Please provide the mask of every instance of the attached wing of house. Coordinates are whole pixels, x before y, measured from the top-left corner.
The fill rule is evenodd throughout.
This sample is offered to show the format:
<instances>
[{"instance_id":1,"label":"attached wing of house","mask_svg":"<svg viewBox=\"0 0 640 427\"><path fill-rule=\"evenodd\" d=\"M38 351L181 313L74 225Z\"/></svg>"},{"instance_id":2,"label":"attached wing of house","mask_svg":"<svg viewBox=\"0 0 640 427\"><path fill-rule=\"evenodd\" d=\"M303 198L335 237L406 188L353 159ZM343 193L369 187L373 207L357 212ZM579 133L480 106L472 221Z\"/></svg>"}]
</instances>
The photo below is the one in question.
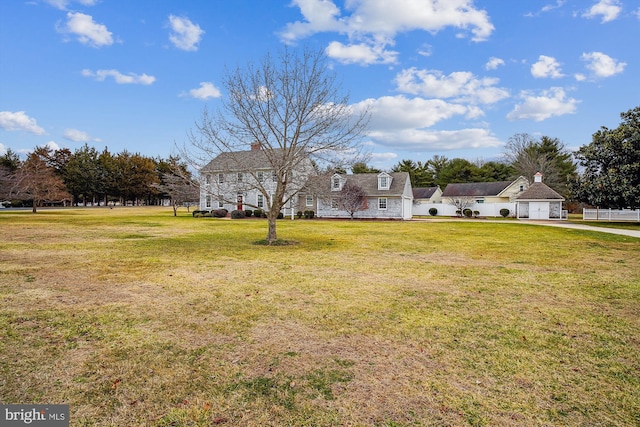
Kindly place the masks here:
<instances>
[{"instance_id":1,"label":"attached wing of house","mask_svg":"<svg viewBox=\"0 0 640 427\"><path fill-rule=\"evenodd\" d=\"M466 197L475 199L476 203L501 203L515 201L513 200L529 186L527 179L521 176L515 180L511 181L486 182L468 183L452 183L448 184L442 194L442 198L450 200L462 197Z\"/></svg>"},{"instance_id":2,"label":"attached wing of house","mask_svg":"<svg viewBox=\"0 0 640 427\"><path fill-rule=\"evenodd\" d=\"M378 218L411 219L412 211L413 193L408 173L404 172L389 173L383 172L379 174L335 174L325 179L318 199L317 212L318 217L349 218L350 213L341 208L338 202L342 189L346 183L354 184L363 189L366 194L367 201L365 206L353 216L357 218Z\"/></svg>"}]
</instances>

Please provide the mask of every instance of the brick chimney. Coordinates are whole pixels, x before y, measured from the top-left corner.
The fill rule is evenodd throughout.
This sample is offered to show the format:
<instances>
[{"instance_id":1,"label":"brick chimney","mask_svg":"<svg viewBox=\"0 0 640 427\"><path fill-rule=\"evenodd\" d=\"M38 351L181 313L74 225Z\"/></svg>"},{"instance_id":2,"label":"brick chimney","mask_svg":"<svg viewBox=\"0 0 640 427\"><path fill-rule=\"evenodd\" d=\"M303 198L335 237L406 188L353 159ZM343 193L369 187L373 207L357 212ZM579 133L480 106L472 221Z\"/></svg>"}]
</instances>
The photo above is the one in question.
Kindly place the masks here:
<instances>
[{"instance_id":1,"label":"brick chimney","mask_svg":"<svg viewBox=\"0 0 640 427\"><path fill-rule=\"evenodd\" d=\"M251 151L261 150L261 143L259 142L255 142L251 144Z\"/></svg>"}]
</instances>

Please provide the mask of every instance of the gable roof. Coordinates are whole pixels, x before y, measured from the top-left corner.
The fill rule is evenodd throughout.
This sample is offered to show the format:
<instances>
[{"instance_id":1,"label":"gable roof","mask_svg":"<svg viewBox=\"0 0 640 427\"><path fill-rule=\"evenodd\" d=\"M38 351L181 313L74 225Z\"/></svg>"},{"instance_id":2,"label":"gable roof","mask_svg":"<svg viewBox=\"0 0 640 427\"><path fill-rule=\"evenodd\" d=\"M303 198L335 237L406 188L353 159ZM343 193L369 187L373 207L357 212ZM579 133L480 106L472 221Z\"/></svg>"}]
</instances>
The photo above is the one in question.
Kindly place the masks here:
<instances>
[{"instance_id":1,"label":"gable roof","mask_svg":"<svg viewBox=\"0 0 640 427\"><path fill-rule=\"evenodd\" d=\"M385 174L392 177L389 189L379 190L378 187L378 176L381 174L339 174L344 183L352 183L361 187L369 197L384 196L401 196L403 195L406 183L409 178L409 174L406 172L392 172ZM330 192L330 180L326 180L326 189Z\"/></svg>"},{"instance_id":2,"label":"gable roof","mask_svg":"<svg viewBox=\"0 0 640 427\"><path fill-rule=\"evenodd\" d=\"M437 187L414 188L413 189L413 195L414 199L428 199L432 197L435 193L439 187L435 186Z\"/></svg>"},{"instance_id":3,"label":"gable roof","mask_svg":"<svg viewBox=\"0 0 640 427\"><path fill-rule=\"evenodd\" d=\"M237 172L264 169L272 169L273 167L268 155L277 158L283 149L275 148L276 149L265 150L259 149L231 152L222 152L204 167L201 171L215 172L219 171L232 172L239 171Z\"/></svg>"},{"instance_id":4,"label":"gable roof","mask_svg":"<svg viewBox=\"0 0 640 427\"><path fill-rule=\"evenodd\" d=\"M518 200L560 200L565 201L564 197L551 188L545 184L541 182L535 182L529 186L529 188L524 191L515 198Z\"/></svg>"},{"instance_id":5,"label":"gable roof","mask_svg":"<svg viewBox=\"0 0 640 427\"><path fill-rule=\"evenodd\" d=\"M515 181L500 181L498 182L488 182L466 183L452 183L448 184L443 192L442 197L466 197L497 196Z\"/></svg>"}]
</instances>

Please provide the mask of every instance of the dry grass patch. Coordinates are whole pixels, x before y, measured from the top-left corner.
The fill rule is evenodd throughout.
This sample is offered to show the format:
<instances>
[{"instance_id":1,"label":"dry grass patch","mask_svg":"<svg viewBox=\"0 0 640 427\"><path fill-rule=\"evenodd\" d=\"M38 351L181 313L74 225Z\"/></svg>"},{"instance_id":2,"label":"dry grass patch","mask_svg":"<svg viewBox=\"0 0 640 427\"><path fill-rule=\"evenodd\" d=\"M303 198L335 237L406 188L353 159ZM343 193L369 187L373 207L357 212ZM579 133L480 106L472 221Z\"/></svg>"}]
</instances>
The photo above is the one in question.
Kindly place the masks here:
<instances>
[{"instance_id":1,"label":"dry grass patch","mask_svg":"<svg viewBox=\"0 0 640 427\"><path fill-rule=\"evenodd\" d=\"M3 240L0 244L0 400L10 403L70 403L73 426L316 425L437 426L639 425L640 355L640 240L618 236L509 223L281 221L279 235L299 245L264 248L253 243L266 235L266 222L172 217L170 209L89 209L0 214Z\"/></svg>"}]
</instances>

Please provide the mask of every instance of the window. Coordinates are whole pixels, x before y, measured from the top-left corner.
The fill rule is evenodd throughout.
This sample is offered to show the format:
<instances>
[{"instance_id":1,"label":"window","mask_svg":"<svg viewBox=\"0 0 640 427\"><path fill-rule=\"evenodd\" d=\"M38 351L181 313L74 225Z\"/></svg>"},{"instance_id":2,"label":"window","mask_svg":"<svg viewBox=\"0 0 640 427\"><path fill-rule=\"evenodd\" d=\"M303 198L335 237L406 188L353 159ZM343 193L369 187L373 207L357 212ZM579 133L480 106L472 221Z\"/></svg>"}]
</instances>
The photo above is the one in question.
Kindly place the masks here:
<instances>
[{"instance_id":1,"label":"window","mask_svg":"<svg viewBox=\"0 0 640 427\"><path fill-rule=\"evenodd\" d=\"M262 183L264 180L264 172L260 171L258 171L257 174L257 178L258 182Z\"/></svg>"},{"instance_id":2,"label":"window","mask_svg":"<svg viewBox=\"0 0 640 427\"><path fill-rule=\"evenodd\" d=\"M387 198L379 198L378 201L378 209L381 210L386 210L387 208Z\"/></svg>"},{"instance_id":3,"label":"window","mask_svg":"<svg viewBox=\"0 0 640 427\"><path fill-rule=\"evenodd\" d=\"M207 195L206 198L206 206L207 208L211 208L211 196Z\"/></svg>"},{"instance_id":4,"label":"window","mask_svg":"<svg viewBox=\"0 0 640 427\"><path fill-rule=\"evenodd\" d=\"M277 175L275 171L272 171L272 181L276 182L277 180Z\"/></svg>"},{"instance_id":5,"label":"window","mask_svg":"<svg viewBox=\"0 0 640 427\"><path fill-rule=\"evenodd\" d=\"M258 194L257 197L257 207L261 209L264 208L264 197L262 194Z\"/></svg>"},{"instance_id":6,"label":"window","mask_svg":"<svg viewBox=\"0 0 640 427\"><path fill-rule=\"evenodd\" d=\"M486 201L483 199L477 199L475 202L478 204L482 204Z\"/></svg>"},{"instance_id":7,"label":"window","mask_svg":"<svg viewBox=\"0 0 640 427\"><path fill-rule=\"evenodd\" d=\"M223 183L224 181L224 174L220 173L218 175L218 183Z\"/></svg>"},{"instance_id":8,"label":"window","mask_svg":"<svg viewBox=\"0 0 640 427\"><path fill-rule=\"evenodd\" d=\"M331 209L338 209L338 199L336 198L332 198L331 201Z\"/></svg>"},{"instance_id":9,"label":"window","mask_svg":"<svg viewBox=\"0 0 640 427\"><path fill-rule=\"evenodd\" d=\"M379 179L379 188L382 189L388 189L389 185L388 184L388 177L386 176L380 176Z\"/></svg>"},{"instance_id":10,"label":"window","mask_svg":"<svg viewBox=\"0 0 640 427\"><path fill-rule=\"evenodd\" d=\"M239 183L243 182L243 173L238 173L237 176L237 182Z\"/></svg>"},{"instance_id":11,"label":"window","mask_svg":"<svg viewBox=\"0 0 640 427\"><path fill-rule=\"evenodd\" d=\"M211 181L211 175L209 174L208 173L205 177L205 184L209 185Z\"/></svg>"},{"instance_id":12,"label":"window","mask_svg":"<svg viewBox=\"0 0 640 427\"><path fill-rule=\"evenodd\" d=\"M224 208L224 204L223 200L218 200L218 207L219 209L223 209Z\"/></svg>"},{"instance_id":13,"label":"window","mask_svg":"<svg viewBox=\"0 0 640 427\"><path fill-rule=\"evenodd\" d=\"M340 190L340 177L336 176L332 178L332 191Z\"/></svg>"},{"instance_id":14,"label":"window","mask_svg":"<svg viewBox=\"0 0 640 427\"><path fill-rule=\"evenodd\" d=\"M306 201L305 205L308 207L312 207L313 205L313 196L311 195L306 195Z\"/></svg>"},{"instance_id":15,"label":"window","mask_svg":"<svg viewBox=\"0 0 640 427\"><path fill-rule=\"evenodd\" d=\"M524 191L524 185L521 184L519 187L519 191L522 192Z\"/></svg>"}]
</instances>

